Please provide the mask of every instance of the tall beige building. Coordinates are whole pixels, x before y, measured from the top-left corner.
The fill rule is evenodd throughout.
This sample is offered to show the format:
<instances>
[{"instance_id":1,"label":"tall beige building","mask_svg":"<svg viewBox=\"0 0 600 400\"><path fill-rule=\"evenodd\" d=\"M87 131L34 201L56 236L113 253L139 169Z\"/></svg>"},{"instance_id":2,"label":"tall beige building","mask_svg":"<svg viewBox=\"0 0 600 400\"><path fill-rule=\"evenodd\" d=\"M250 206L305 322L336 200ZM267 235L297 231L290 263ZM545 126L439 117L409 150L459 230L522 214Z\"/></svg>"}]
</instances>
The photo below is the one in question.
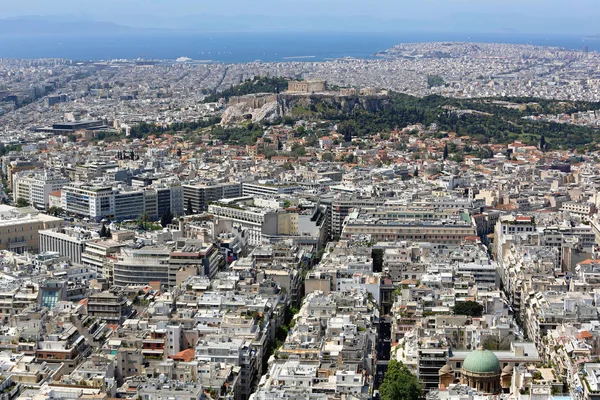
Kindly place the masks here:
<instances>
[{"instance_id":1,"label":"tall beige building","mask_svg":"<svg viewBox=\"0 0 600 400\"><path fill-rule=\"evenodd\" d=\"M53 229L62 226L63 221L62 219L43 214L32 208L18 208L6 205L0 205L0 250L7 250L19 253L23 253L27 251L36 252L39 250L39 230Z\"/></svg>"},{"instance_id":2,"label":"tall beige building","mask_svg":"<svg viewBox=\"0 0 600 400\"><path fill-rule=\"evenodd\" d=\"M277 233L280 235L289 235L291 236L298 235L298 213L279 212L278 215L278 228Z\"/></svg>"}]
</instances>

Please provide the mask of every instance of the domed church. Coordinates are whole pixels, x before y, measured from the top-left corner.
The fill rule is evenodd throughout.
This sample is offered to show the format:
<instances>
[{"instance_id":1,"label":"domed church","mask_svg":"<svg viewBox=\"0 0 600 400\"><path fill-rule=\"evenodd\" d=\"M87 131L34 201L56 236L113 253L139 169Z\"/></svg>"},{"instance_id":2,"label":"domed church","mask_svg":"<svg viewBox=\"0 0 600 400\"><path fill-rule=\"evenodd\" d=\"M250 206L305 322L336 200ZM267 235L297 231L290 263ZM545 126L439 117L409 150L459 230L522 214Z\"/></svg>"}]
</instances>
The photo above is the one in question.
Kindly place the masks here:
<instances>
[{"instance_id":1,"label":"domed church","mask_svg":"<svg viewBox=\"0 0 600 400\"><path fill-rule=\"evenodd\" d=\"M501 393L503 384L500 379L510 379L508 371L502 371L499 360L493 352L480 348L471 353L465 358L460 371L460 383L467 385L476 390L488 394L492 394ZM454 383L455 377L454 370L448 365L446 365L439 370L440 388L443 389L447 388Z\"/></svg>"}]
</instances>

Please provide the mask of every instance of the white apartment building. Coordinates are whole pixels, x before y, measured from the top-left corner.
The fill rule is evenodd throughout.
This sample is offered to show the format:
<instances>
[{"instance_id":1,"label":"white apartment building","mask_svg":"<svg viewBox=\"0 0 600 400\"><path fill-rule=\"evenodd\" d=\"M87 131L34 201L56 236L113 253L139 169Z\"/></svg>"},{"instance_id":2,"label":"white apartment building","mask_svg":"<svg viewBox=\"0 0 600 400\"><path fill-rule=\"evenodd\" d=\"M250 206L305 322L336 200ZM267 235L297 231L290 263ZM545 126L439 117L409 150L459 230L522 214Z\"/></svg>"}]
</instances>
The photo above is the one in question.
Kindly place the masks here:
<instances>
[{"instance_id":1,"label":"white apartment building","mask_svg":"<svg viewBox=\"0 0 600 400\"><path fill-rule=\"evenodd\" d=\"M127 246L123 243L110 240L95 240L87 242L81 257L81 263L85 266L89 267L92 271L96 272L98 276L106 278L112 281L113 273L112 263L109 256L119 252L121 248Z\"/></svg>"},{"instance_id":2,"label":"white apartment building","mask_svg":"<svg viewBox=\"0 0 600 400\"><path fill-rule=\"evenodd\" d=\"M233 224L248 230L248 244L252 246L257 246L261 244L263 240L263 234L277 234L278 218L276 210L266 210L254 208L243 209L234 205L224 205L213 204L208 207L208 212L222 218L231 220Z\"/></svg>"},{"instance_id":3,"label":"white apartment building","mask_svg":"<svg viewBox=\"0 0 600 400\"><path fill-rule=\"evenodd\" d=\"M561 210L564 211L583 216L588 216L592 215L595 211L595 205L591 203L585 203L573 201L569 201L562 204Z\"/></svg>"},{"instance_id":4,"label":"white apartment building","mask_svg":"<svg viewBox=\"0 0 600 400\"><path fill-rule=\"evenodd\" d=\"M91 186L80 184L71 184L62 188L61 195L61 208L70 213L88 217L94 220L99 220L105 217L114 215L115 206L113 189L109 186Z\"/></svg>"},{"instance_id":5,"label":"white apartment building","mask_svg":"<svg viewBox=\"0 0 600 400\"><path fill-rule=\"evenodd\" d=\"M65 178L47 171L25 171L17 174L13 177L14 192L13 195L15 201L20 198L26 200L29 204L38 209L46 209L49 205L49 193L62 189L63 186L69 183L69 180Z\"/></svg>"}]
</instances>

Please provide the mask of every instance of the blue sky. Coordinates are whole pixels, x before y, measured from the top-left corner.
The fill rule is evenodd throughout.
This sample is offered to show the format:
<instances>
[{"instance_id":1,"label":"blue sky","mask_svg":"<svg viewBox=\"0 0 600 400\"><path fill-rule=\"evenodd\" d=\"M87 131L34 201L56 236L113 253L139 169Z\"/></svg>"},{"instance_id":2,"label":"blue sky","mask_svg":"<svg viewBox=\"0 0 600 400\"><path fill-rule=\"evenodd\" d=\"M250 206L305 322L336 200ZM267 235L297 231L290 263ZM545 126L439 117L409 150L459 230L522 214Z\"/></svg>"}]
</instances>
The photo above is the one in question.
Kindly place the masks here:
<instances>
[{"instance_id":1,"label":"blue sky","mask_svg":"<svg viewBox=\"0 0 600 400\"><path fill-rule=\"evenodd\" d=\"M140 26L144 24L172 28L181 23L178 19L183 18L183 23L187 27L194 17L209 14L228 16L237 19L247 18L248 14L266 16L281 16L302 18L331 16L337 19L367 17L374 19L415 20L424 21L461 16L460 24L486 25L482 22L492 21L498 26L505 24L507 29L523 31L542 31L550 33L557 29L563 32L575 31L580 28L587 32L595 26L591 18L600 16L597 0L252 0L63 0L1 0L0 17L10 17L26 15L69 15ZM374 28L378 23L372 22Z\"/></svg>"},{"instance_id":2,"label":"blue sky","mask_svg":"<svg viewBox=\"0 0 600 400\"><path fill-rule=\"evenodd\" d=\"M3 0L0 15L7 16L29 15L70 14L86 13L93 16L114 15L121 13L138 13L142 10L146 13L172 17L197 13L233 14L254 13L277 15L291 15L295 13L307 14L320 13L351 15L363 14L373 16L388 17L392 14L409 16L438 15L466 12L491 13L499 11L549 15L550 17L567 15L571 16L586 15L597 9L598 4L597 0L253 0L221 0L217 1L199 0L27 0L11 1Z\"/></svg>"}]
</instances>

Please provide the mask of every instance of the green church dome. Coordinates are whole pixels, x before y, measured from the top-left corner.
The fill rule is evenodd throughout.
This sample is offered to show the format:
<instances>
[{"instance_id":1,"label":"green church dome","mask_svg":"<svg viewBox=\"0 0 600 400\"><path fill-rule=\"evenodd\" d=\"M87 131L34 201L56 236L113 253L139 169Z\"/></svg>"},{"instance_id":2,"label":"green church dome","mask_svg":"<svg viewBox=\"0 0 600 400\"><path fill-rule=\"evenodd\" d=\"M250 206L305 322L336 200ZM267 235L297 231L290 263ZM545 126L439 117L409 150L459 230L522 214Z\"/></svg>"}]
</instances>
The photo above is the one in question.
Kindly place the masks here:
<instances>
[{"instance_id":1,"label":"green church dome","mask_svg":"<svg viewBox=\"0 0 600 400\"><path fill-rule=\"evenodd\" d=\"M465 371L475 373L484 374L501 373L501 369L499 361L495 354L489 350L477 349L469 354L465 359L462 367Z\"/></svg>"}]
</instances>

